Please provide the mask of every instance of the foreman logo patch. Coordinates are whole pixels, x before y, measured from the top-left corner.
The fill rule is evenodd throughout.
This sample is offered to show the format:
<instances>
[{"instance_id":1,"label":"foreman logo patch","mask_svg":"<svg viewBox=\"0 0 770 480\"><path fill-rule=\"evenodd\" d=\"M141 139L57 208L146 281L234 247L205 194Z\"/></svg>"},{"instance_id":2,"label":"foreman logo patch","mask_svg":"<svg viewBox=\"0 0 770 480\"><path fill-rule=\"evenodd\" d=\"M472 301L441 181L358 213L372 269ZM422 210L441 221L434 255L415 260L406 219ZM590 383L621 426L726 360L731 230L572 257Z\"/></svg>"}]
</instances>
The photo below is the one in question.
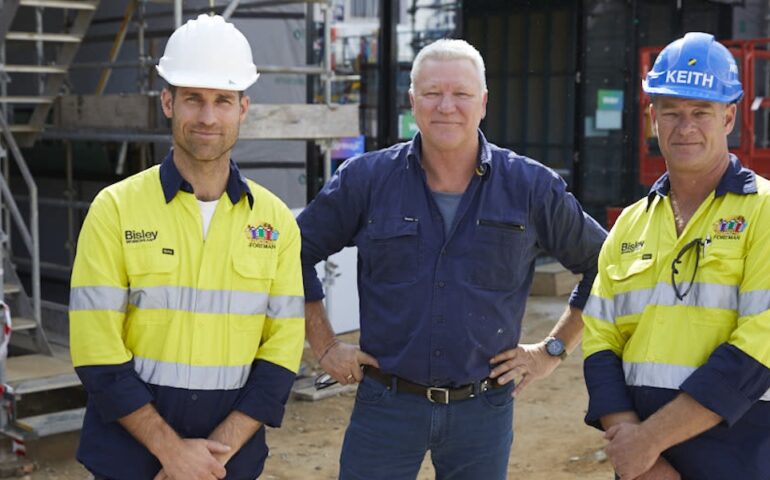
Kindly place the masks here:
<instances>
[{"instance_id":1,"label":"foreman logo patch","mask_svg":"<svg viewBox=\"0 0 770 480\"><path fill-rule=\"evenodd\" d=\"M279 237L279 231L270 224L268 223L264 223L256 226L248 225L244 231L249 242L249 246L253 248L275 248L275 243Z\"/></svg>"},{"instance_id":2,"label":"foreman logo patch","mask_svg":"<svg viewBox=\"0 0 770 480\"><path fill-rule=\"evenodd\" d=\"M713 224L714 238L717 239L740 239L741 235L740 234L744 232L749 225L744 216L740 215L731 218L719 220Z\"/></svg>"}]
</instances>

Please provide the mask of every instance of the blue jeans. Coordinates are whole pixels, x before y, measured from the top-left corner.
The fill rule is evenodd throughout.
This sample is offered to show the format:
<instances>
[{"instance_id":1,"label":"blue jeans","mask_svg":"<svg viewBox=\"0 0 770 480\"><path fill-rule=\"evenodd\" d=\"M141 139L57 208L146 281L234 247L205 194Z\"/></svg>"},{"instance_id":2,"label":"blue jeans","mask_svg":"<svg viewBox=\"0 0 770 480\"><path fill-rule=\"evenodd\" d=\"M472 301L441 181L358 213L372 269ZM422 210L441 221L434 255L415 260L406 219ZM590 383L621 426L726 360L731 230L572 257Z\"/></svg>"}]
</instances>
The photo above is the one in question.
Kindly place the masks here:
<instances>
[{"instance_id":1,"label":"blue jeans","mask_svg":"<svg viewBox=\"0 0 770 480\"><path fill-rule=\"evenodd\" d=\"M415 479L427 451L431 450L431 456L438 480L506 480L507 467L513 439L513 400L511 396L512 385L490 390L470 399L444 404L431 403L425 397L388 388L367 376L358 387L355 405L343 444L340 463L340 480L398 480Z\"/></svg>"}]
</instances>

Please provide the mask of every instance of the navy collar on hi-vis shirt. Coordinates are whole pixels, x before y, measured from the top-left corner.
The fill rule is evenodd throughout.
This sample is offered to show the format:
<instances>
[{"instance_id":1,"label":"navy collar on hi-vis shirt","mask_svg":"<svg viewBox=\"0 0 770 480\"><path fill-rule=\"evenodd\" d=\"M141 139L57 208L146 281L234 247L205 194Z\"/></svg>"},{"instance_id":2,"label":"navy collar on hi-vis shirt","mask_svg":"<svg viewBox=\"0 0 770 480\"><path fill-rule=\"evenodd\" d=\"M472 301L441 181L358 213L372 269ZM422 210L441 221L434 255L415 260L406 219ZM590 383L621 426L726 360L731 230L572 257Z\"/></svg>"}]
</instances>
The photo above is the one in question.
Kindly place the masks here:
<instances>
[{"instance_id":1,"label":"navy collar on hi-vis shirt","mask_svg":"<svg viewBox=\"0 0 770 480\"><path fill-rule=\"evenodd\" d=\"M491 164L492 156L490 145L479 128L478 132L479 146L479 155L476 173L482 177L489 169ZM405 167L408 168L411 160L415 160L419 163L421 163L421 133L417 132L414 137L408 148L406 158L406 163Z\"/></svg>"},{"instance_id":2,"label":"navy collar on hi-vis shirt","mask_svg":"<svg viewBox=\"0 0 770 480\"><path fill-rule=\"evenodd\" d=\"M757 193L757 188L755 174L753 171L743 167L738 158L733 154L729 154L729 164L727 168L715 190L715 197L719 197L729 193L733 193L739 195L745 195ZM648 210L656 195L663 196L668 195L670 188L670 182L668 172L665 172L652 186L647 197L647 208Z\"/></svg>"},{"instance_id":3,"label":"navy collar on hi-vis shirt","mask_svg":"<svg viewBox=\"0 0 770 480\"><path fill-rule=\"evenodd\" d=\"M169 203L180 190L189 193L194 193L191 184L184 179L173 162L173 149L171 149L160 165L160 179L166 202ZM229 165L230 170L226 187L226 193L234 206L244 194L247 196L250 208L252 208L254 201L253 196L244 177L240 173L236 165L231 159Z\"/></svg>"}]
</instances>

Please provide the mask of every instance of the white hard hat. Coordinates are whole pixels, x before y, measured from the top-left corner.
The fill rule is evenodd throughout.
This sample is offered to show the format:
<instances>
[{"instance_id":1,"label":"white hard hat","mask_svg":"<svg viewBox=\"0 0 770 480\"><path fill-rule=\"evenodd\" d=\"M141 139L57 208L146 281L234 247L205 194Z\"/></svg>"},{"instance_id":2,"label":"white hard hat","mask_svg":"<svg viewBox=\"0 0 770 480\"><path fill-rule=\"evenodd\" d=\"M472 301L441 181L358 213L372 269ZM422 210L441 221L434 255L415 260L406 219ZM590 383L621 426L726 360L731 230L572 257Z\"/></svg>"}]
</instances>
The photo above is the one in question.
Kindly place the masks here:
<instances>
[{"instance_id":1,"label":"white hard hat","mask_svg":"<svg viewBox=\"0 0 770 480\"><path fill-rule=\"evenodd\" d=\"M201 14L197 19L188 21L171 35L166 45L164 54L156 68L160 76L173 86L205 88L226 90L243 91L254 83L259 75L253 61L251 48L245 36L232 24L227 22L220 15L212 16Z\"/></svg>"}]
</instances>

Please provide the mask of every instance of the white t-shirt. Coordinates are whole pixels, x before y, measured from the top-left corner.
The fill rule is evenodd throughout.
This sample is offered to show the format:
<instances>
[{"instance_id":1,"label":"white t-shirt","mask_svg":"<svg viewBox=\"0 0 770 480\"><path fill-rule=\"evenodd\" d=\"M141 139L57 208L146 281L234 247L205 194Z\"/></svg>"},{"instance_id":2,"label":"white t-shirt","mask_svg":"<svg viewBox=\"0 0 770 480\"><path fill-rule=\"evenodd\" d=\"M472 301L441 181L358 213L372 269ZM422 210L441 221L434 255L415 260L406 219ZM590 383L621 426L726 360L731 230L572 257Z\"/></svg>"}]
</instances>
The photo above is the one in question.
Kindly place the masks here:
<instances>
[{"instance_id":1,"label":"white t-shirt","mask_svg":"<svg viewBox=\"0 0 770 480\"><path fill-rule=\"evenodd\" d=\"M202 221L203 229L203 238L205 242L207 234L211 221L219 200L209 201L204 201L198 200L201 212Z\"/></svg>"}]
</instances>

